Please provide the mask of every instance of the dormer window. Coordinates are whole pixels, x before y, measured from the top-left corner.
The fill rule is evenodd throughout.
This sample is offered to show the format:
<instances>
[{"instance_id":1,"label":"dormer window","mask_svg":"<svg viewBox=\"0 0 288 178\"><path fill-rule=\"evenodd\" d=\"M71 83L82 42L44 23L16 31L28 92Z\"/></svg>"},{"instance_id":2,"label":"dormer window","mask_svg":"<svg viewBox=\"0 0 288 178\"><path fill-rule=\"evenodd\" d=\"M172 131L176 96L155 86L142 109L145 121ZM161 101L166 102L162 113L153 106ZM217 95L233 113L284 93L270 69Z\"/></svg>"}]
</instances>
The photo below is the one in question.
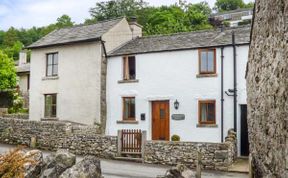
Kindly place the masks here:
<instances>
[{"instance_id":1,"label":"dormer window","mask_svg":"<svg viewBox=\"0 0 288 178\"><path fill-rule=\"evenodd\" d=\"M126 56L124 57L123 58L123 80L135 80L136 78L136 63L135 56Z\"/></svg>"}]
</instances>

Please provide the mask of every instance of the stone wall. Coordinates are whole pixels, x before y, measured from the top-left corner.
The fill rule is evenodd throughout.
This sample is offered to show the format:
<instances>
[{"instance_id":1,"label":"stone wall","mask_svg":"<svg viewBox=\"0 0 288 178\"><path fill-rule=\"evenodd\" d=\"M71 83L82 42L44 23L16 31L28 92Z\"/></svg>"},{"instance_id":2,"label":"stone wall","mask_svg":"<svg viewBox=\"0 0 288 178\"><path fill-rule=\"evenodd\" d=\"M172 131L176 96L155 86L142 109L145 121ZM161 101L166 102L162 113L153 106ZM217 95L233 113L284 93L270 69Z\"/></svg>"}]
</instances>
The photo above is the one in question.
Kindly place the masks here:
<instances>
[{"instance_id":1,"label":"stone wall","mask_svg":"<svg viewBox=\"0 0 288 178\"><path fill-rule=\"evenodd\" d=\"M41 149L54 151L61 148L69 149L70 152L81 155L94 155L101 158L106 158L115 159L118 155L118 141L116 136L105 136L97 133L101 130L97 127L78 125L72 123L55 121L33 121L20 119L2 118L0 116L0 142L10 144L21 144L29 146L34 145L36 148ZM202 161L204 169L227 170L228 166L232 164L236 155L236 135L233 130L229 130L228 135L225 140L225 143L206 143L184 142L151 141L145 141L143 162L150 163L170 165L181 163L193 168L195 167L197 158L196 156L198 148L203 155Z\"/></svg>"},{"instance_id":2,"label":"stone wall","mask_svg":"<svg viewBox=\"0 0 288 178\"><path fill-rule=\"evenodd\" d=\"M0 142L10 144L21 144L25 145L30 146L31 142L31 138L36 138L36 148L55 151L60 148L65 148L76 154L89 154L104 158L111 158L116 157L117 153L117 137L109 136L104 136L97 133L97 127L94 128L90 126L85 128L85 126L77 126L70 123L64 122L42 121L43 122L36 121L32 121L20 119L0 118Z\"/></svg>"},{"instance_id":3,"label":"stone wall","mask_svg":"<svg viewBox=\"0 0 288 178\"><path fill-rule=\"evenodd\" d=\"M15 119L24 119L28 120L29 118L29 114L21 113L17 113L19 114L2 114L4 115L2 117L6 118Z\"/></svg>"},{"instance_id":4,"label":"stone wall","mask_svg":"<svg viewBox=\"0 0 288 178\"><path fill-rule=\"evenodd\" d=\"M248 124L250 148L254 170L255 177L288 177L288 43L288 0L267 0L263 1L257 0L255 6L255 13L252 32L247 75L247 84Z\"/></svg>"},{"instance_id":5,"label":"stone wall","mask_svg":"<svg viewBox=\"0 0 288 178\"><path fill-rule=\"evenodd\" d=\"M226 138L224 143L202 143L192 142L154 141L147 141L145 147L144 162L149 163L159 164L174 165L181 163L191 168L195 168L197 159L197 149L202 153L202 164L204 169L228 170L228 168L233 162L237 154L236 141L236 135L234 131L230 130Z\"/></svg>"}]
</instances>

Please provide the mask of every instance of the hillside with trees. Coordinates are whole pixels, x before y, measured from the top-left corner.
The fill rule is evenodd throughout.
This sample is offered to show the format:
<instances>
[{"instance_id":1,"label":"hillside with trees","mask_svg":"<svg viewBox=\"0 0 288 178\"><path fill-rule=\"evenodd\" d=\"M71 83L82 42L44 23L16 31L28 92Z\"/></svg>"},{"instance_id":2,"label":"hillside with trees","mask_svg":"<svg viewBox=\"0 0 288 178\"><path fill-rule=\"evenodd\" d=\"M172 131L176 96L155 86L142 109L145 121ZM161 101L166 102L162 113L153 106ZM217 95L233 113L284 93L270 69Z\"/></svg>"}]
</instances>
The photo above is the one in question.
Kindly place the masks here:
<instances>
[{"instance_id":1,"label":"hillside with trees","mask_svg":"<svg viewBox=\"0 0 288 178\"><path fill-rule=\"evenodd\" d=\"M95 6L90 8L90 13L91 17L85 20L84 24L91 24L96 23L99 21L107 20L119 17L126 16L127 18L136 17L139 24L143 26L143 31L144 35L167 34L214 28L209 22L208 18L212 12L212 10L221 11L233 10L235 9L249 7L253 6L253 3L246 4L241 0L216 0L215 7L211 8L208 3L204 1L199 3L187 3L186 1L182 0L175 4L168 6L155 7L142 0L110 0L96 3ZM55 23L42 27L33 27L29 29L18 29L11 27L6 31L0 30L0 50L10 58L18 60L19 51L25 46L29 45L56 29L76 25L68 15L63 15L57 19Z\"/></svg>"}]
</instances>

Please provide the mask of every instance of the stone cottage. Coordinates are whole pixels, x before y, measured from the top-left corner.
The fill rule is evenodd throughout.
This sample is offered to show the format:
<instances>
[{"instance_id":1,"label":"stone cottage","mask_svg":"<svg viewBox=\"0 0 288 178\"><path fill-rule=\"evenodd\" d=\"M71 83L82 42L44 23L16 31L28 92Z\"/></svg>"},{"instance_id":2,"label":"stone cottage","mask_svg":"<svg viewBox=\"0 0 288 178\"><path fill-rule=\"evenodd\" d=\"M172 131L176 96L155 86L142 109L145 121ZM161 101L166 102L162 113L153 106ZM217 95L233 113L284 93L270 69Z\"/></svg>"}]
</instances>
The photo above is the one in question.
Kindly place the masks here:
<instances>
[{"instance_id":1,"label":"stone cottage","mask_svg":"<svg viewBox=\"0 0 288 178\"><path fill-rule=\"evenodd\" d=\"M106 83L105 79L106 75L106 59L107 53L120 46L135 37L142 34L141 26L134 22L129 23L125 18L120 18L101 22L96 24L71 27L55 30L26 48L33 50L31 54L30 95L30 120L57 120L73 122L90 125L95 124L100 124L105 121L106 115Z\"/></svg>"},{"instance_id":2,"label":"stone cottage","mask_svg":"<svg viewBox=\"0 0 288 178\"><path fill-rule=\"evenodd\" d=\"M208 142L223 142L230 128L237 130L239 150L240 155L248 155L248 139L246 109L246 91L245 72L249 48L250 27L229 28L223 31L219 30L213 30L136 38L123 46L109 53L107 76L107 135L116 135L118 129L139 129L147 131L148 140L171 140L171 136L178 135L181 141Z\"/></svg>"}]
</instances>

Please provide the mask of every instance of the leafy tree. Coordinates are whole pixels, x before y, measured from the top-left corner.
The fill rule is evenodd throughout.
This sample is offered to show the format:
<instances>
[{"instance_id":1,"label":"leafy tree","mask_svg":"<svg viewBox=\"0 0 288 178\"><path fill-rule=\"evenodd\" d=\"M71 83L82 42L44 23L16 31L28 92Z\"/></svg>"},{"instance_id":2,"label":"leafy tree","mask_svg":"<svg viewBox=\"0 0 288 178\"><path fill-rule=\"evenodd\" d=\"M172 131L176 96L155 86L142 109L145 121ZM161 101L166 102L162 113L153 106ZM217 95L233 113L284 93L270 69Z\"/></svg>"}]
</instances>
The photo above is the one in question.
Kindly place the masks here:
<instances>
[{"instance_id":1,"label":"leafy tree","mask_svg":"<svg viewBox=\"0 0 288 178\"><path fill-rule=\"evenodd\" d=\"M253 8L254 6L254 2L250 2L244 5L246 6L243 7L248 8Z\"/></svg>"},{"instance_id":2,"label":"leafy tree","mask_svg":"<svg viewBox=\"0 0 288 178\"><path fill-rule=\"evenodd\" d=\"M94 20L95 19L97 21L105 20L118 17L125 16L129 17L136 16L137 12L137 11L141 9L147 5L147 3L142 0L111 0L109 1L104 1L97 3L96 2L96 6L90 9L90 13ZM86 23L89 23L89 20L86 20Z\"/></svg>"},{"instance_id":3,"label":"leafy tree","mask_svg":"<svg viewBox=\"0 0 288 178\"><path fill-rule=\"evenodd\" d=\"M243 0L217 0L215 4L216 7L218 11L222 12L223 11L227 11L234 10L240 8L244 8L245 6L245 2L244 4Z\"/></svg>"},{"instance_id":4,"label":"leafy tree","mask_svg":"<svg viewBox=\"0 0 288 178\"><path fill-rule=\"evenodd\" d=\"M6 54L3 53L3 51L0 51L0 86L0 90L3 90L12 89L16 87L17 78L16 74L16 70L15 68L13 59L9 58Z\"/></svg>"},{"instance_id":5,"label":"leafy tree","mask_svg":"<svg viewBox=\"0 0 288 178\"><path fill-rule=\"evenodd\" d=\"M207 2L202 2L194 4L189 4L187 7L187 13L191 26L192 30L208 29L213 27L209 24L208 18L210 15L212 11Z\"/></svg>"},{"instance_id":6,"label":"leafy tree","mask_svg":"<svg viewBox=\"0 0 288 178\"><path fill-rule=\"evenodd\" d=\"M4 50L4 52L8 57L13 59L14 60L18 60L19 58L19 53L22 49L23 48L23 44L19 41L16 41L13 45L12 47L6 47Z\"/></svg>"},{"instance_id":7,"label":"leafy tree","mask_svg":"<svg viewBox=\"0 0 288 178\"><path fill-rule=\"evenodd\" d=\"M63 14L65 15L60 16L62 17L57 18L56 28L57 26L57 28L70 27L74 25L74 22L71 21L71 17L68 17L70 16Z\"/></svg>"},{"instance_id":8,"label":"leafy tree","mask_svg":"<svg viewBox=\"0 0 288 178\"><path fill-rule=\"evenodd\" d=\"M18 41L18 33L17 29L14 28L14 27L10 27L12 28L9 28L7 32L5 33L3 41L3 46L9 47L14 45L15 42Z\"/></svg>"}]
</instances>

